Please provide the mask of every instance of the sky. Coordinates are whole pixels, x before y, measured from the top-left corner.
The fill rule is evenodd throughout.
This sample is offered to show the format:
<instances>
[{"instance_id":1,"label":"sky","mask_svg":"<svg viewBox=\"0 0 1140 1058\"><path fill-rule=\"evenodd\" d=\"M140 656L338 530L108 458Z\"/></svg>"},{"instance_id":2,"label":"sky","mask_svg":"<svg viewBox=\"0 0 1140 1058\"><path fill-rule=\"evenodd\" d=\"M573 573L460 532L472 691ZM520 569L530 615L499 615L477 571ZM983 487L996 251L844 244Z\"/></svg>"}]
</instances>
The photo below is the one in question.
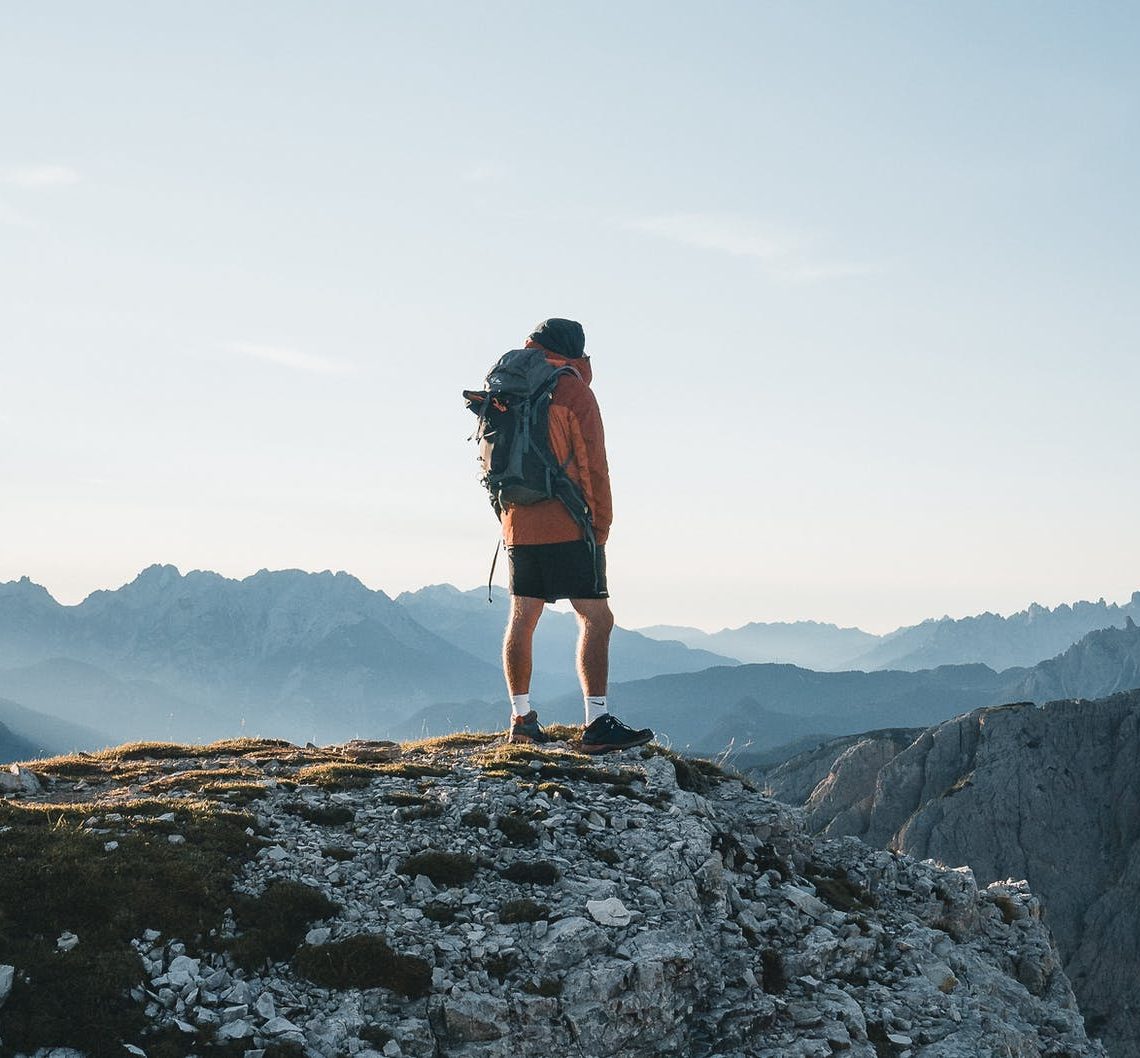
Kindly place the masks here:
<instances>
[{"instance_id":1,"label":"sky","mask_svg":"<svg viewBox=\"0 0 1140 1058\"><path fill-rule=\"evenodd\" d=\"M66 604L129 580L154 561L242 577L262 568L343 569L390 594L442 581L471 589L485 581L498 529L479 479L461 392L549 315L582 320L606 430L616 510L607 556L612 600L619 624L683 623L713 630L752 621L815 619L881 632L923 619L1103 597L1122 602L1138 587L1140 341L1140 7L1126 3L835 3L202 2L8 4L0 21L0 581L28 575Z\"/></svg>"}]
</instances>

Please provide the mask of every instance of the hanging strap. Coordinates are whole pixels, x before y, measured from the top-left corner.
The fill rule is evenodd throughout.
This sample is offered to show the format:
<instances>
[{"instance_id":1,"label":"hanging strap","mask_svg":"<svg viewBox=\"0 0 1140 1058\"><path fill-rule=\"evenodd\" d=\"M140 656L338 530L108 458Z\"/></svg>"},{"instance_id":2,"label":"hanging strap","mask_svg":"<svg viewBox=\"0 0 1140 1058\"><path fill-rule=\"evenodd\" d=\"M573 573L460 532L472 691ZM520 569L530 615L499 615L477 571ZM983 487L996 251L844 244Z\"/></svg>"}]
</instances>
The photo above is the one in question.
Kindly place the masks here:
<instances>
[{"instance_id":1,"label":"hanging strap","mask_svg":"<svg viewBox=\"0 0 1140 1058\"><path fill-rule=\"evenodd\" d=\"M492 560L488 582L488 604L493 603L492 590L492 583L497 561L498 554L502 543L501 539L497 540Z\"/></svg>"}]
</instances>

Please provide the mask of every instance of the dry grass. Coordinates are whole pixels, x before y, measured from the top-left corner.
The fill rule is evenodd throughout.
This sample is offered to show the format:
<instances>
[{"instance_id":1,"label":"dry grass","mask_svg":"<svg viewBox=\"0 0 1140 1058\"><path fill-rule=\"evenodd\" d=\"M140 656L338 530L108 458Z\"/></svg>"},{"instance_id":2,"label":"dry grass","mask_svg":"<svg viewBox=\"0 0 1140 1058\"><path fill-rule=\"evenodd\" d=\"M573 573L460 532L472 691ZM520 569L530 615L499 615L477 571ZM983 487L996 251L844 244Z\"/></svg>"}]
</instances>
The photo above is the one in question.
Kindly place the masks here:
<instances>
[{"instance_id":1,"label":"dry grass","mask_svg":"<svg viewBox=\"0 0 1140 1058\"><path fill-rule=\"evenodd\" d=\"M424 754L431 755L488 745L503 737L503 732L462 732L446 735L421 739L403 743L402 747L405 754Z\"/></svg>"}]
</instances>

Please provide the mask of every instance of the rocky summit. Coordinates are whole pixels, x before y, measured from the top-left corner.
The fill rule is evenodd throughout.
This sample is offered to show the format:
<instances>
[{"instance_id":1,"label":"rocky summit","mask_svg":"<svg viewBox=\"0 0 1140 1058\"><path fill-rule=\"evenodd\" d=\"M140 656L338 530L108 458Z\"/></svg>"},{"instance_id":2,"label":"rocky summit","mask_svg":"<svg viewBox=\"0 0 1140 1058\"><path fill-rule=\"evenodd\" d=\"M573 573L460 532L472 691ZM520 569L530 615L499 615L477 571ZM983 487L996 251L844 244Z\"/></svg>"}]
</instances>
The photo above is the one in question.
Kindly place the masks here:
<instances>
[{"instance_id":1,"label":"rocky summit","mask_svg":"<svg viewBox=\"0 0 1140 1058\"><path fill-rule=\"evenodd\" d=\"M1089 1037L1035 896L1017 880L979 887L971 870L869 848L855 838L812 839L798 811L762 795L736 776L650 748L594 759L575 753L570 742L544 747L506 745L498 735L463 735L415 744L356 744L320 749L252 739L201 747L146 743L34 763L0 804L0 1053L40 1058L209 1056L343 1058L467 1056L715 1056L737 1058L1060 1056L1104 1055Z\"/></svg>"}]
</instances>

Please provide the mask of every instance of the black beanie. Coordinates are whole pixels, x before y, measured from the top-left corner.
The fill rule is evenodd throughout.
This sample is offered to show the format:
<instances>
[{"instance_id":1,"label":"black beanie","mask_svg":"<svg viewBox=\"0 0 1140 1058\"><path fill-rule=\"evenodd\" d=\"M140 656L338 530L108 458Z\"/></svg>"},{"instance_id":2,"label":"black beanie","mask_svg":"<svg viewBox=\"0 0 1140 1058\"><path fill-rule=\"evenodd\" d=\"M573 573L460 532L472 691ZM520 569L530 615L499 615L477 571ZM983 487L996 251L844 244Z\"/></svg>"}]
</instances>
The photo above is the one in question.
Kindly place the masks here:
<instances>
[{"instance_id":1,"label":"black beanie","mask_svg":"<svg viewBox=\"0 0 1140 1058\"><path fill-rule=\"evenodd\" d=\"M584 353L584 330L579 322L558 318L550 318L539 324L528 337L547 350L565 358L581 358Z\"/></svg>"}]
</instances>

